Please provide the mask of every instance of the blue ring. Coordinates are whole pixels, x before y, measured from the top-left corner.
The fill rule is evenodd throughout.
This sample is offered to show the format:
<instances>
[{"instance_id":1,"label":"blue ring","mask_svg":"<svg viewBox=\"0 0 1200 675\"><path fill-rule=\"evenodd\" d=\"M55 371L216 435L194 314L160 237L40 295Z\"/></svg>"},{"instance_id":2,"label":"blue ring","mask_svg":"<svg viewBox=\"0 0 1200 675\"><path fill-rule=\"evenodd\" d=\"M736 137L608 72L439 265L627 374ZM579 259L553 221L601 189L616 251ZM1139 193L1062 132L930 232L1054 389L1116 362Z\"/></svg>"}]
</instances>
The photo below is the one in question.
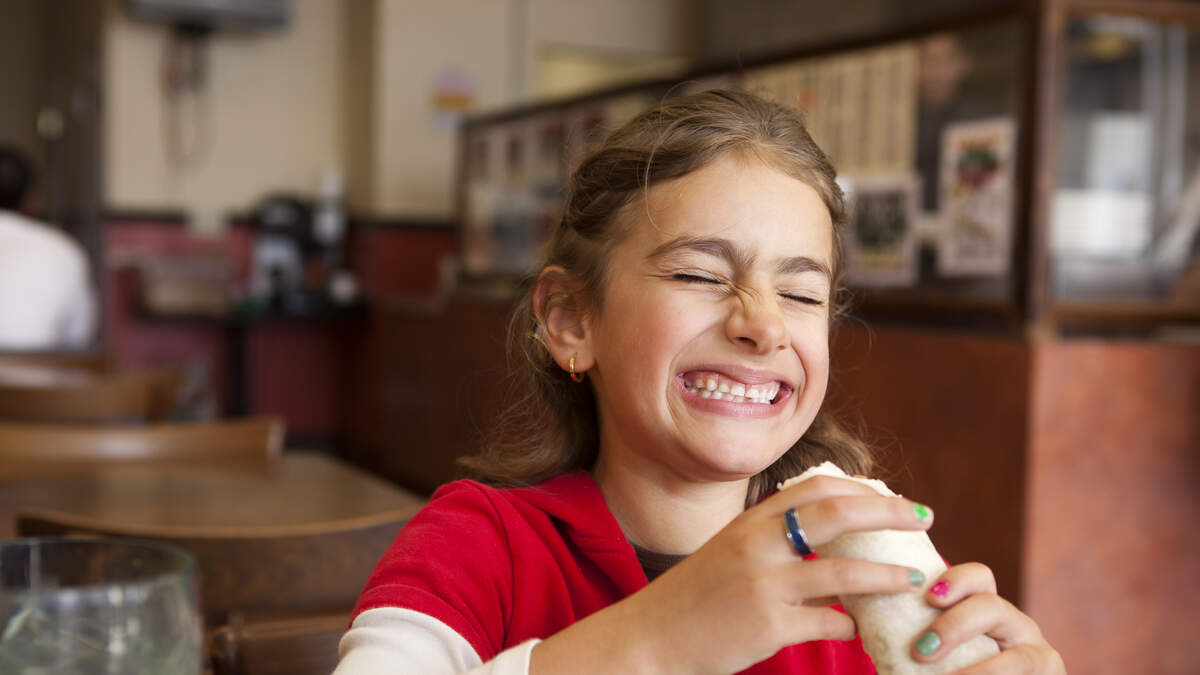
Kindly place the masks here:
<instances>
[{"instance_id":1,"label":"blue ring","mask_svg":"<svg viewBox=\"0 0 1200 675\"><path fill-rule=\"evenodd\" d=\"M786 536L797 554L801 556L807 556L812 554L812 550L808 543L804 532L798 522L797 513L795 508L791 508L786 511L784 515Z\"/></svg>"}]
</instances>

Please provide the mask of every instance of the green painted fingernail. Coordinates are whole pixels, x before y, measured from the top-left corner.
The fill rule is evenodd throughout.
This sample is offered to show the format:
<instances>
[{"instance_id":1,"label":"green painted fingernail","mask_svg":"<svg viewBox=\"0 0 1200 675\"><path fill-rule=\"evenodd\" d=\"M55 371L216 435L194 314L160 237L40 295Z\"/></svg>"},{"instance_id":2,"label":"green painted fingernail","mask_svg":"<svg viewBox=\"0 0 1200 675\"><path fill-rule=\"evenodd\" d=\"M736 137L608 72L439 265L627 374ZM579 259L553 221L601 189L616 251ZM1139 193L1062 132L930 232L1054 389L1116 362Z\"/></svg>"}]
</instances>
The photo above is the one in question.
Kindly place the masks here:
<instances>
[{"instance_id":1,"label":"green painted fingernail","mask_svg":"<svg viewBox=\"0 0 1200 675\"><path fill-rule=\"evenodd\" d=\"M924 634L916 641L915 646L918 652L924 656L930 656L936 652L942 644L940 636L934 631L929 631Z\"/></svg>"},{"instance_id":2,"label":"green painted fingernail","mask_svg":"<svg viewBox=\"0 0 1200 675\"><path fill-rule=\"evenodd\" d=\"M932 516L932 512L927 506L918 503L914 503L914 510L915 514L919 520L924 521L929 520Z\"/></svg>"},{"instance_id":3,"label":"green painted fingernail","mask_svg":"<svg viewBox=\"0 0 1200 675\"><path fill-rule=\"evenodd\" d=\"M911 568L908 571L909 580L911 585L916 586L922 586L926 578L923 572L917 569Z\"/></svg>"}]
</instances>

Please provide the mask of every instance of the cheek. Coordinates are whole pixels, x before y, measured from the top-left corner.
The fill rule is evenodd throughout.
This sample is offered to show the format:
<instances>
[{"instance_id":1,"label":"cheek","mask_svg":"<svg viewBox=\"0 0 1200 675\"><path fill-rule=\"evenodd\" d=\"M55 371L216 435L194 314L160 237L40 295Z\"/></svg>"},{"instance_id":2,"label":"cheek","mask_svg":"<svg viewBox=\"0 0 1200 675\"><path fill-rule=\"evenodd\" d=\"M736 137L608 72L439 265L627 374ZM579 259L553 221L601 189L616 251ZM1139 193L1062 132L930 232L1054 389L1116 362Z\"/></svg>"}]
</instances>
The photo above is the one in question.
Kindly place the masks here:
<instances>
[{"instance_id":1,"label":"cheek","mask_svg":"<svg viewBox=\"0 0 1200 675\"><path fill-rule=\"evenodd\" d=\"M657 385L662 384L661 380L673 378L678 359L692 336L688 317L661 307L645 307L641 315L653 320L644 321L624 332L622 350L615 355L624 361L622 365L635 374L640 381Z\"/></svg>"},{"instance_id":2,"label":"cheek","mask_svg":"<svg viewBox=\"0 0 1200 675\"><path fill-rule=\"evenodd\" d=\"M683 318L680 312L663 303L656 303L651 295L644 292L626 294L608 306L603 330L598 333L596 342L598 365L602 370L611 371L616 378L644 383L659 375L674 356L677 350Z\"/></svg>"},{"instance_id":3,"label":"cheek","mask_svg":"<svg viewBox=\"0 0 1200 675\"><path fill-rule=\"evenodd\" d=\"M797 343L795 347L800 357L806 379L805 389L807 393L823 397L828 381L830 366L828 332L825 327L809 331L805 339Z\"/></svg>"},{"instance_id":4,"label":"cheek","mask_svg":"<svg viewBox=\"0 0 1200 675\"><path fill-rule=\"evenodd\" d=\"M829 375L829 362L826 354L824 359L806 368L806 375L807 379L806 386L810 394L818 399L818 405L823 399L827 390Z\"/></svg>"}]
</instances>

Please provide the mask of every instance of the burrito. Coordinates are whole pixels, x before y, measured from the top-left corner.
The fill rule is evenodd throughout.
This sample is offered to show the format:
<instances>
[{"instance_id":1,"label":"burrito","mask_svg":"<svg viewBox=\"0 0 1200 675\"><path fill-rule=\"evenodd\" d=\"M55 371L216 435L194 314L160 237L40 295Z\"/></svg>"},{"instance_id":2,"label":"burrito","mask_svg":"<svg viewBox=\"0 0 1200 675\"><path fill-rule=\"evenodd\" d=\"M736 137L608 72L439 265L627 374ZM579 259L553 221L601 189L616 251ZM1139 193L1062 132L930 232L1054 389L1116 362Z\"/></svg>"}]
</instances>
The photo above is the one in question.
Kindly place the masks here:
<instances>
[{"instance_id":1,"label":"burrito","mask_svg":"<svg viewBox=\"0 0 1200 675\"><path fill-rule=\"evenodd\" d=\"M997 643L988 636L977 636L956 648L937 662L929 664L918 663L911 657L910 646L941 612L927 603L922 593L846 595L840 597L842 604L856 622L865 649L873 661L879 675L930 675L953 672L979 662L1000 652ZM924 531L882 530L847 534L814 549L823 558L853 558L914 568L925 573L925 590L948 568ZM826 462L780 484L780 489L818 475L846 478L865 484L884 496L899 496L879 480L849 477L833 463Z\"/></svg>"}]
</instances>

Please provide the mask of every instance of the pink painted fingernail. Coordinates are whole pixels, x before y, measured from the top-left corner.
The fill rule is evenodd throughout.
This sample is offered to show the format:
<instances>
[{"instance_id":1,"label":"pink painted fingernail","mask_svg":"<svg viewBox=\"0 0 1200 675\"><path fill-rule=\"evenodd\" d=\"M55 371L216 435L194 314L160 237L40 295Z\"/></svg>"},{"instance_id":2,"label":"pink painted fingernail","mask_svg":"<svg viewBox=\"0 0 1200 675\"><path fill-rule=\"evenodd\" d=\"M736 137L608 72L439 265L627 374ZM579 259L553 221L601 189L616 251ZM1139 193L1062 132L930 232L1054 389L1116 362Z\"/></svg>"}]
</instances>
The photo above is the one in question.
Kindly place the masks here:
<instances>
[{"instance_id":1,"label":"pink painted fingernail","mask_svg":"<svg viewBox=\"0 0 1200 675\"><path fill-rule=\"evenodd\" d=\"M946 598L949 592L949 584L945 581L939 581L930 587L930 592L939 597Z\"/></svg>"}]
</instances>

